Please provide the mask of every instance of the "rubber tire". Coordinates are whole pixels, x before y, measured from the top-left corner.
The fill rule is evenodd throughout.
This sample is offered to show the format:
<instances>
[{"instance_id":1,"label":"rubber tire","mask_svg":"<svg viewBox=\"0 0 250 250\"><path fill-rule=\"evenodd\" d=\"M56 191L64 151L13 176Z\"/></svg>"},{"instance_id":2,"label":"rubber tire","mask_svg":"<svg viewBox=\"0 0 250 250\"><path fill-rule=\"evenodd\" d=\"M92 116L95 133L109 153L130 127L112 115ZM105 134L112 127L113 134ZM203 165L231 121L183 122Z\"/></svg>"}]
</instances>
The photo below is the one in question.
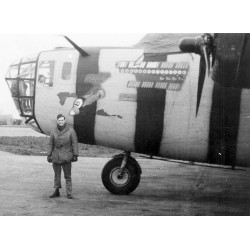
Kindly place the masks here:
<instances>
[{"instance_id":1,"label":"rubber tire","mask_svg":"<svg viewBox=\"0 0 250 250\"><path fill-rule=\"evenodd\" d=\"M113 194L120 195L127 195L134 191L138 186L140 182L140 180L141 170L139 165L132 162L133 161L128 161L125 168L125 172L128 176L128 182L121 186L117 185L111 181L111 174L114 169L119 168L121 166L123 158L114 158L107 162L102 171L102 172L101 176L103 184L106 189Z\"/></svg>"}]
</instances>

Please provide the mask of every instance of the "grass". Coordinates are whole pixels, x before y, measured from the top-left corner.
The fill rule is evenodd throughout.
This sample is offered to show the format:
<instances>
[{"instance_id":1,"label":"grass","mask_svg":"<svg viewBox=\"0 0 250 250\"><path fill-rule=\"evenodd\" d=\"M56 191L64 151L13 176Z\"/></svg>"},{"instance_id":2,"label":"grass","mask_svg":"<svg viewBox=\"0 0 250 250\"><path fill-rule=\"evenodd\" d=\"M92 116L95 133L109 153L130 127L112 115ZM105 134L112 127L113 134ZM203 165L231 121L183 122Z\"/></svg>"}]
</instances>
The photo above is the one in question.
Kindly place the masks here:
<instances>
[{"instance_id":1,"label":"grass","mask_svg":"<svg viewBox=\"0 0 250 250\"><path fill-rule=\"evenodd\" d=\"M37 137L25 136L23 137L0 137L0 151L3 151L12 153L20 155L27 155L46 156L47 154L47 147L49 139L48 137ZM122 151L104 147L98 146L93 146L79 143L79 156L92 157L111 157L114 155L121 153Z\"/></svg>"}]
</instances>

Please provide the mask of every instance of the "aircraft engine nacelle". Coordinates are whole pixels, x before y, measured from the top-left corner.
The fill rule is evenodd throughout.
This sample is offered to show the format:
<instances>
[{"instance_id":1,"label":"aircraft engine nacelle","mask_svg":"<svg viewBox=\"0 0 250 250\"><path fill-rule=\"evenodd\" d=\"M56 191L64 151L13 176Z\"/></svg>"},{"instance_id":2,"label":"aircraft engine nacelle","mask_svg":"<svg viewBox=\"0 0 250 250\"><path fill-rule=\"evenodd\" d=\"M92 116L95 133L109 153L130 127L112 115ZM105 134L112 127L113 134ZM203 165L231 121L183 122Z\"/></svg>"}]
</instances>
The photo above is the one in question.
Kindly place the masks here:
<instances>
[{"instance_id":1,"label":"aircraft engine nacelle","mask_svg":"<svg viewBox=\"0 0 250 250\"><path fill-rule=\"evenodd\" d=\"M225 33L218 33L213 36L209 34L205 34L202 36L194 38L183 38L180 42L179 46L181 51L187 53L195 53L200 55L204 58L207 70L207 72L210 72L210 56L212 56L212 61L213 73L211 77L214 81L219 82L221 86L229 87L242 88L250 88L249 79L249 73L250 58L249 60L250 48L249 42L250 34L243 34L239 33L235 34Z\"/></svg>"},{"instance_id":2,"label":"aircraft engine nacelle","mask_svg":"<svg viewBox=\"0 0 250 250\"><path fill-rule=\"evenodd\" d=\"M194 38L183 38L180 42L179 46L181 51L183 52L190 53L200 54L201 53L200 49L200 45L202 41L202 39L201 37L198 37Z\"/></svg>"},{"instance_id":3,"label":"aircraft engine nacelle","mask_svg":"<svg viewBox=\"0 0 250 250\"><path fill-rule=\"evenodd\" d=\"M204 53L204 49L206 49L208 54L210 54L212 51L214 47L214 40L211 34L205 34L204 35L199 37L193 38L184 38L180 41L179 46L179 47L182 52L200 54L198 55L203 55Z\"/></svg>"},{"instance_id":4,"label":"aircraft engine nacelle","mask_svg":"<svg viewBox=\"0 0 250 250\"><path fill-rule=\"evenodd\" d=\"M193 38L184 38L180 41L179 46L179 47L182 52L199 54L204 62L205 63L208 75L210 75L210 57L212 54L212 65L213 67L215 57L216 47L214 40L214 38L211 34L205 33L205 34L199 37Z\"/></svg>"}]
</instances>

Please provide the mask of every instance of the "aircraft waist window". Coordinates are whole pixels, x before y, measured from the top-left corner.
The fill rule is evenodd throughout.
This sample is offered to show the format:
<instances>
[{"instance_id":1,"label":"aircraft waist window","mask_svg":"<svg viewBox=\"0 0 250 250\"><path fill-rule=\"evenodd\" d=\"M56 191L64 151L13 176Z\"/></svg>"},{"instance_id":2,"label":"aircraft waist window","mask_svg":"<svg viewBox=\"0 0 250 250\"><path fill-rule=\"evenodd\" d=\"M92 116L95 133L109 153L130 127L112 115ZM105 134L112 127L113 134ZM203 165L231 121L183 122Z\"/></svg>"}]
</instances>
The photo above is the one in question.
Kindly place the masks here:
<instances>
[{"instance_id":1,"label":"aircraft waist window","mask_svg":"<svg viewBox=\"0 0 250 250\"><path fill-rule=\"evenodd\" d=\"M72 63L70 62L64 62L62 72L62 79L65 80L69 80L71 79L71 75Z\"/></svg>"},{"instance_id":2,"label":"aircraft waist window","mask_svg":"<svg viewBox=\"0 0 250 250\"><path fill-rule=\"evenodd\" d=\"M39 61L38 74L38 84L40 84L46 87L51 87L53 86L54 70L55 65L55 61L41 61L40 63Z\"/></svg>"}]
</instances>

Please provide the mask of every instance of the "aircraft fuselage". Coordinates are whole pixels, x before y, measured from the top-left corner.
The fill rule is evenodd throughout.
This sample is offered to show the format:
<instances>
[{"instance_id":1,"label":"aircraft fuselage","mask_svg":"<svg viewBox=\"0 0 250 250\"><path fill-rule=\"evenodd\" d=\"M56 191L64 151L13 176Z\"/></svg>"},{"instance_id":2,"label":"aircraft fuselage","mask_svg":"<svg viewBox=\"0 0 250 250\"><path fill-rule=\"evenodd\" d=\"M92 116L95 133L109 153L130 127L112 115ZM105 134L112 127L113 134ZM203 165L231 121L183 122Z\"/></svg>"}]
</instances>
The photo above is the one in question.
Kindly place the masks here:
<instances>
[{"instance_id":1,"label":"aircraft fuselage","mask_svg":"<svg viewBox=\"0 0 250 250\"><path fill-rule=\"evenodd\" d=\"M192 53L144 53L143 49L127 48L84 48L89 56L82 56L75 49L61 49L41 52L36 59L20 62L11 66L6 78L9 84L13 98L21 116L34 128L43 133L49 135L56 125L56 116L60 113L66 116L67 122L74 128L81 143L101 145L128 151L183 160L233 165L249 166L250 157L248 147L250 143L249 122L250 112L249 104L250 98L249 89L245 88L223 87L206 74L204 81L204 85L198 114L196 114L197 90L200 79L200 56Z\"/></svg>"}]
</instances>

